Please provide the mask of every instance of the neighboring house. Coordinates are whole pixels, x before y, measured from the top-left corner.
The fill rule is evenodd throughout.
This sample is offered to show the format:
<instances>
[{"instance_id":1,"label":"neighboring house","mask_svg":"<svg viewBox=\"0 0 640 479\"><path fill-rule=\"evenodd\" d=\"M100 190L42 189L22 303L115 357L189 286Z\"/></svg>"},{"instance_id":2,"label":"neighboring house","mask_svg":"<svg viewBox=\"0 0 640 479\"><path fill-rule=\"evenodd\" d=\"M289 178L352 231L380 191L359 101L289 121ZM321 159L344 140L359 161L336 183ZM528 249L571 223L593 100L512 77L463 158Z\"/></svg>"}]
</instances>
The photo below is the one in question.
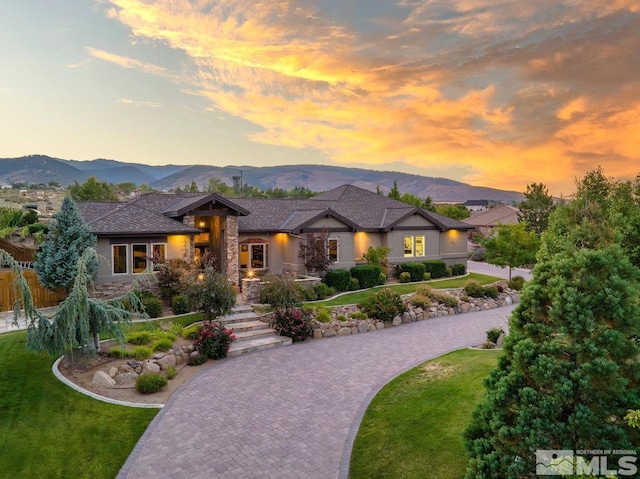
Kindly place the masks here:
<instances>
[{"instance_id":1,"label":"neighboring house","mask_svg":"<svg viewBox=\"0 0 640 479\"><path fill-rule=\"evenodd\" d=\"M326 227L329 235L327 247L335 268L349 268L358 263L369 246L386 246L392 249L388 259L391 264L440 258L449 264L466 263L466 232L474 227L466 223L427 211L351 185L345 185L308 199L275 199L241 198L228 199L216 194L171 194L153 193L142 195L125 203L78 202L78 207L89 228L98 238L98 251L109 261L102 263L96 284L128 282L149 269L151 257L196 259L207 250L213 252L218 260L216 266L234 285L251 270L259 274L292 271L304 274L304 262L299 256L299 242L305 240L305 233L321 233Z\"/></svg>"},{"instance_id":2,"label":"neighboring house","mask_svg":"<svg viewBox=\"0 0 640 479\"><path fill-rule=\"evenodd\" d=\"M467 200L464 204L465 207L471 212L485 211L488 209L489 201L487 200Z\"/></svg>"},{"instance_id":3,"label":"neighboring house","mask_svg":"<svg viewBox=\"0 0 640 479\"><path fill-rule=\"evenodd\" d=\"M518 222L518 209L509 205L502 205L473 215L465 220L466 223L475 226L476 230L484 236L489 235L493 229L499 224L513 224Z\"/></svg>"}]
</instances>

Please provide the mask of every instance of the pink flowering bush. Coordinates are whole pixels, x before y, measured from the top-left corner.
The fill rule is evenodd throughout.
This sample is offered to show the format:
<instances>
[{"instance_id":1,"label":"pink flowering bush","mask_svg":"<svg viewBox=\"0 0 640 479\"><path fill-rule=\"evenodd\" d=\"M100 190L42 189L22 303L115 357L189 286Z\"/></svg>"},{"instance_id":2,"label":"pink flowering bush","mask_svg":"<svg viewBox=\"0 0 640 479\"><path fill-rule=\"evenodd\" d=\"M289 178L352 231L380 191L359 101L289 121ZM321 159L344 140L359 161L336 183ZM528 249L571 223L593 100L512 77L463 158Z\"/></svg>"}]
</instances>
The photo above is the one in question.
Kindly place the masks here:
<instances>
[{"instance_id":1,"label":"pink flowering bush","mask_svg":"<svg viewBox=\"0 0 640 479\"><path fill-rule=\"evenodd\" d=\"M232 342L236 340L233 329L229 330L218 324L212 321L204 321L198 333L198 338L194 342L195 349L203 356L212 359L220 359L226 357Z\"/></svg>"},{"instance_id":2,"label":"pink flowering bush","mask_svg":"<svg viewBox=\"0 0 640 479\"><path fill-rule=\"evenodd\" d=\"M273 322L273 326L276 331L280 335L292 338L293 342L300 342L312 336L313 332L311 327L309 315L297 308L289 308L285 310L277 310Z\"/></svg>"}]
</instances>

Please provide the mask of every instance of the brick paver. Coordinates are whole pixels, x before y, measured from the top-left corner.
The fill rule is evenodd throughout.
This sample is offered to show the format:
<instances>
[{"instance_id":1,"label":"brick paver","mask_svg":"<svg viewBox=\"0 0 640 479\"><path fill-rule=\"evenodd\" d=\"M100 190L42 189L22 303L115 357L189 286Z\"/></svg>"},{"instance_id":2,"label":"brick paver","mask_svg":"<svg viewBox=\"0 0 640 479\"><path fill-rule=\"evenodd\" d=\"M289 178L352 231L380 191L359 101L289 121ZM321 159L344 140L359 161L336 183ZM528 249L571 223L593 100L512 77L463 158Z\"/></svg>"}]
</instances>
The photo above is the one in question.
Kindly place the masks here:
<instances>
[{"instance_id":1,"label":"brick paver","mask_svg":"<svg viewBox=\"0 0 640 479\"><path fill-rule=\"evenodd\" d=\"M487 330L498 325L506 326L512 306L491 310L426 320L374 332L312 341L226 360L196 376L176 392L145 433L120 472L117 478L174 478L289 479L346 477L351 445L366 406L378 389L400 373L422 362L450 351L477 344L485 340Z\"/></svg>"}]
</instances>

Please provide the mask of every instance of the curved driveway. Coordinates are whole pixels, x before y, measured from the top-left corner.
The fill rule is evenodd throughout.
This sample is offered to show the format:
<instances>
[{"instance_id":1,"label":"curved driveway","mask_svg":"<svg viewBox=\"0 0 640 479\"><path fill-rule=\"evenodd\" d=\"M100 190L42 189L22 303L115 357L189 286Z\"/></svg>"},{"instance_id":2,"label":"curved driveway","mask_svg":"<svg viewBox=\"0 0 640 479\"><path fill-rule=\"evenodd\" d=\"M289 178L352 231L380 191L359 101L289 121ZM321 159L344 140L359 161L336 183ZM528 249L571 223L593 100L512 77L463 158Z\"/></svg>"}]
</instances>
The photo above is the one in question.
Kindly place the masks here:
<instances>
[{"instance_id":1,"label":"curved driveway","mask_svg":"<svg viewBox=\"0 0 640 479\"><path fill-rule=\"evenodd\" d=\"M252 478L289 479L347 477L351 446L364 411L375 393L391 379L409 368L447 352L483 342L488 329L500 325L506 326L512 306L485 311L432 319L367 333L312 341L224 360L190 380L172 398L150 425L120 472L118 478L221 478L248 479Z\"/></svg>"}]
</instances>

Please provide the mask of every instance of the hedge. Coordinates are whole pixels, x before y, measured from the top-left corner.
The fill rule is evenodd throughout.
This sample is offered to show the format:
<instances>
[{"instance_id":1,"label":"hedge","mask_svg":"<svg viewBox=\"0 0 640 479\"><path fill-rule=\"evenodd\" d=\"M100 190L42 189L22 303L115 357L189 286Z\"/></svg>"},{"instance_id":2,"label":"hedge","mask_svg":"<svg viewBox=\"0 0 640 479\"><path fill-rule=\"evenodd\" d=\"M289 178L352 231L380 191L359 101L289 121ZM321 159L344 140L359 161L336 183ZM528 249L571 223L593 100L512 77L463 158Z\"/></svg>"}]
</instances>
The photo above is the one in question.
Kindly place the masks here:
<instances>
[{"instance_id":1,"label":"hedge","mask_svg":"<svg viewBox=\"0 0 640 479\"><path fill-rule=\"evenodd\" d=\"M447 266L445 262L440 260L426 260L421 263L425 266L427 272L431 273L431 278L434 279L444 277L447 275Z\"/></svg>"},{"instance_id":2,"label":"hedge","mask_svg":"<svg viewBox=\"0 0 640 479\"><path fill-rule=\"evenodd\" d=\"M382 273L382 267L378 265L369 264L365 265L361 265L351 268L350 274L359 281L359 286L363 289L370 288L379 284Z\"/></svg>"},{"instance_id":3,"label":"hedge","mask_svg":"<svg viewBox=\"0 0 640 479\"><path fill-rule=\"evenodd\" d=\"M343 269L332 269L327 271L323 280L323 281L327 286L335 288L337 292L348 291L351 287L351 274L349 270Z\"/></svg>"},{"instance_id":4,"label":"hedge","mask_svg":"<svg viewBox=\"0 0 640 479\"><path fill-rule=\"evenodd\" d=\"M411 282L419 281L423 281L424 273L426 272L426 268L424 264L417 262L407 262L398 264L397 268L399 274L404 273L409 273Z\"/></svg>"}]
</instances>

